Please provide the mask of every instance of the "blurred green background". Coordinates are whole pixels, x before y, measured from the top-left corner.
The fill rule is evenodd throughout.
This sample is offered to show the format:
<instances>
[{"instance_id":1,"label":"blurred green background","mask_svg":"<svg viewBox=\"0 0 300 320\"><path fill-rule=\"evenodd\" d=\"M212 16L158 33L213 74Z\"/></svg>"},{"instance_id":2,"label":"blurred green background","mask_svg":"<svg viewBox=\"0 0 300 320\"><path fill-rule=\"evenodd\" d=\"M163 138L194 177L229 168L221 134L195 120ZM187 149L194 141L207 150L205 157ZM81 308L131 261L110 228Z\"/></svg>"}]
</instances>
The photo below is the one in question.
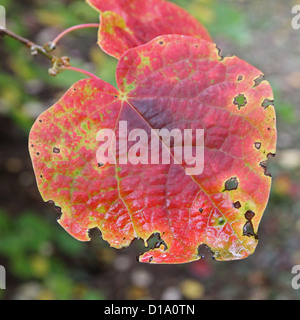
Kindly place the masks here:
<instances>
[{"instance_id":1,"label":"blurred green background","mask_svg":"<svg viewBox=\"0 0 300 320\"><path fill-rule=\"evenodd\" d=\"M47 72L50 64L42 57L31 57L29 50L13 39L5 38L0 40L0 245L0 264L7 268L7 290L0 290L0 299L214 299L300 299L300 291L292 288L292 266L300 263L300 128L299 124L300 116L300 30L293 30L291 26L291 9L298 1L264 0L176 0L175 2L197 17L207 28L225 55L236 55L262 70L274 89L276 105L278 132L278 149L276 157L269 162L269 171L274 175L270 200L259 229L259 243L254 254L244 260L228 262L216 262L208 256L200 261L182 265L150 265L138 263L135 257L144 250L142 242L136 241L128 248L120 250L112 249L104 241L97 237L88 243L77 242L56 223L56 213L51 204L44 204L37 189L27 148L27 141L29 130L36 117L58 100L71 85L85 76L68 71L51 78ZM13 0L0 0L7 12L7 28L40 44L51 40L64 29L76 24L98 22L98 14L82 0ZM96 44L96 29L86 29L72 33L61 41L55 55L70 55L72 65L91 71L114 85L116 60L102 53Z\"/></svg>"}]
</instances>

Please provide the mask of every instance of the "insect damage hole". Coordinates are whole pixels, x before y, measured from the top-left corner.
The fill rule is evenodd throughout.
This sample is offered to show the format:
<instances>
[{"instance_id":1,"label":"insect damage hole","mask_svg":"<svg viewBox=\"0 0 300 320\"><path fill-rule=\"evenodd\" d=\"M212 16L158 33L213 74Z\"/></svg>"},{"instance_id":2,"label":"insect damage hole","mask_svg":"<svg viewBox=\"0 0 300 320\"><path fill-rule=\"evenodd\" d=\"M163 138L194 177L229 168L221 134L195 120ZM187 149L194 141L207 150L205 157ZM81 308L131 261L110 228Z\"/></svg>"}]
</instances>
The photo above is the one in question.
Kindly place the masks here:
<instances>
[{"instance_id":1,"label":"insect damage hole","mask_svg":"<svg viewBox=\"0 0 300 320\"><path fill-rule=\"evenodd\" d=\"M272 106L274 106L274 100L266 99L265 99L262 104L261 106L265 109L271 105Z\"/></svg>"},{"instance_id":2,"label":"insect damage hole","mask_svg":"<svg viewBox=\"0 0 300 320\"><path fill-rule=\"evenodd\" d=\"M233 203L233 207L237 209L241 208L241 203L238 201L237 201Z\"/></svg>"},{"instance_id":3,"label":"insect damage hole","mask_svg":"<svg viewBox=\"0 0 300 320\"><path fill-rule=\"evenodd\" d=\"M168 250L168 247L166 243L161 237L160 233L159 232L155 232L146 240L144 241L140 238L136 238L131 242L132 244L138 242L139 242L138 247L140 254L136 257L137 261L141 261L138 259L145 253L155 249L160 248L160 247L162 244L164 248L163 249L164 251ZM153 261L153 257L151 256L150 255L148 262L149 263L151 263ZM162 232L162 235L164 235L164 232ZM144 243L144 247L143 245Z\"/></svg>"},{"instance_id":4,"label":"insect damage hole","mask_svg":"<svg viewBox=\"0 0 300 320\"><path fill-rule=\"evenodd\" d=\"M235 190L237 189L239 184L237 178L238 177L232 177L226 181L225 184L225 189L222 191L224 191L227 190L225 191Z\"/></svg>"},{"instance_id":5,"label":"insect damage hole","mask_svg":"<svg viewBox=\"0 0 300 320\"><path fill-rule=\"evenodd\" d=\"M265 80L265 76L263 74L258 77L254 79L254 86L252 87L257 87L259 85Z\"/></svg>"},{"instance_id":6,"label":"insect damage hole","mask_svg":"<svg viewBox=\"0 0 300 320\"><path fill-rule=\"evenodd\" d=\"M88 229L87 234L88 232L88 237L90 238L91 242L95 240L93 239L97 239L102 238L102 234L99 228L97 227L92 228Z\"/></svg>"},{"instance_id":7,"label":"insect damage hole","mask_svg":"<svg viewBox=\"0 0 300 320\"><path fill-rule=\"evenodd\" d=\"M258 237L256 233L254 231L253 225L251 220L252 220L255 215L255 213L253 211L249 210L244 215L246 220L247 220L244 226L243 227L243 236L248 236L248 237L252 236L256 239L258 239Z\"/></svg>"},{"instance_id":8,"label":"insect damage hole","mask_svg":"<svg viewBox=\"0 0 300 320\"><path fill-rule=\"evenodd\" d=\"M58 217L57 215L56 220L60 220L63 213L62 214L62 210L60 206L57 206L53 200L49 200L45 202L48 203L49 203L53 205L55 209L58 214Z\"/></svg>"},{"instance_id":9,"label":"insect damage hole","mask_svg":"<svg viewBox=\"0 0 300 320\"><path fill-rule=\"evenodd\" d=\"M254 229L252 223L253 222L247 221L244 226L243 229L243 236L248 236L248 237L252 236L256 239L258 239L258 237L256 233L255 234Z\"/></svg>"},{"instance_id":10,"label":"insect damage hole","mask_svg":"<svg viewBox=\"0 0 300 320\"><path fill-rule=\"evenodd\" d=\"M268 170L268 161L270 157L275 157L275 154L271 153L268 153L267 158L266 160L260 162L259 165L259 166L263 168L264 172L264 175L270 177L272 177L270 172Z\"/></svg>"},{"instance_id":11,"label":"insect damage hole","mask_svg":"<svg viewBox=\"0 0 300 320\"><path fill-rule=\"evenodd\" d=\"M59 154L60 153L60 149L56 147L53 148L53 153Z\"/></svg>"},{"instance_id":12,"label":"insect damage hole","mask_svg":"<svg viewBox=\"0 0 300 320\"><path fill-rule=\"evenodd\" d=\"M197 254L201 259L205 258L209 258L210 257L211 259L215 259L214 254L215 254L208 245L207 245L203 243L204 244L199 245L198 250L197 248L198 253Z\"/></svg>"},{"instance_id":13,"label":"insect damage hole","mask_svg":"<svg viewBox=\"0 0 300 320\"><path fill-rule=\"evenodd\" d=\"M244 215L246 220L251 221L252 219L255 215L255 213L253 211L249 210L244 214L246 215Z\"/></svg>"},{"instance_id":14,"label":"insect damage hole","mask_svg":"<svg viewBox=\"0 0 300 320\"><path fill-rule=\"evenodd\" d=\"M234 96L233 104L236 105L237 105L239 111L242 107L246 106L247 102L247 100L244 94L240 94L235 97Z\"/></svg>"},{"instance_id":15,"label":"insect damage hole","mask_svg":"<svg viewBox=\"0 0 300 320\"><path fill-rule=\"evenodd\" d=\"M149 250L153 249L158 248L162 245L164 246L164 250L165 252L168 248L168 247L164 240L161 238L160 233L156 232L157 233L154 233L146 240L147 248L149 248Z\"/></svg>"},{"instance_id":16,"label":"insect damage hole","mask_svg":"<svg viewBox=\"0 0 300 320\"><path fill-rule=\"evenodd\" d=\"M261 143L259 142L255 142L254 144L255 148L259 150L261 147Z\"/></svg>"}]
</instances>

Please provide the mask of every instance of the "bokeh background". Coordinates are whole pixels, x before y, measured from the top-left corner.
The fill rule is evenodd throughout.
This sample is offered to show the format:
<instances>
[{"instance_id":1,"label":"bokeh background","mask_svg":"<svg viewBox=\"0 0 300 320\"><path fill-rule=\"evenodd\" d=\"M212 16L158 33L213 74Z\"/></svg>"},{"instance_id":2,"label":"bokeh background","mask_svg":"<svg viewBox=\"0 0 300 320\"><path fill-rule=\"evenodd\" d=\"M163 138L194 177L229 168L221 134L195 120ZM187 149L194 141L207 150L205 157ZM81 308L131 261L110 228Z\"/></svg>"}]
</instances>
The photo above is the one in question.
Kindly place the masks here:
<instances>
[{"instance_id":1,"label":"bokeh background","mask_svg":"<svg viewBox=\"0 0 300 320\"><path fill-rule=\"evenodd\" d=\"M31 57L29 50L13 39L5 38L0 40L0 264L7 268L7 290L0 290L0 299L125 299L270 299L300 299L300 290L292 289L291 282L294 275L290 272L293 266L300 263L300 114L300 30L293 30L291 23L293 5L300 4L300 1L284 0L176 0L175 2L197 17L207 28L225 55L235 54L263 71L274 90L276 105L278 133L278 148L276 158L270 159L268 167L273 177L270 201L259 228L259 243L254 254L244 260L228 262L219 262L212 260L209 254L202 260L182 265L152 265L137 263L136 256L145 249L142 242L136 241L127 249L115 250L98 237L87 243L78 242L65 232L56 221L57 215L52 205L43 202L37 189L27 146L28 133L36 117L58 100L71 85L85 76L68 71L51 78L47 72L50 63L42 57ZM7 11L7 28L40 44L51 40L64 29L76 24L98 22L98 14L82 0L0 0ZM114 85L116 60L102 53L96 44L96 29L85 29L73 33L62 40L55 54L71 56L72 65L91 71Z\"/></svg>"}]
</instances>

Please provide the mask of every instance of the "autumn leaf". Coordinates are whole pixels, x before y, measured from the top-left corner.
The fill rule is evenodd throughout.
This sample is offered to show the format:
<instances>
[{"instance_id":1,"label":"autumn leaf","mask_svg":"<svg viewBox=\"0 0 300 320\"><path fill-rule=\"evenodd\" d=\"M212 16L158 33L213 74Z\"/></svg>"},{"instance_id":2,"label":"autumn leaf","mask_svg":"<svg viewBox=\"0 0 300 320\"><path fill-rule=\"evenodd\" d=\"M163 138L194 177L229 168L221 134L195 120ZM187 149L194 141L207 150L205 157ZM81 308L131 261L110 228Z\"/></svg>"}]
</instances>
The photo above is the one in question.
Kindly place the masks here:
<instances>
[{"instance_id":1,"label":"autumn leaf","mask_svg":"<svg viewBox=\"0 0 300 320\"><path fill-rule=\"evenodd\" d=\"M210 41L211 39L209 34L203 25L183 9L172 3L164 0L87 0L88 3L100 13L100 26L98 34L98 43L105 52L119 59L124 52L129 49L146 43L158 36L168 34L176 34L197 36L201 39Z\"/></svg>"},{"instance_id":2,"label":"autumn leaf","mask_svg":"<svg viewBox=\"0 0 300 320\"><path fill-rule=\"evenodd\" d=\"M101 80L85 79L75 83L57 103L38 117L30 132L29 147L38 186L44 201L52 201L62 214L59 222L72 236L83 241L89 240L89 229L99 228L103 237L113 248L127 247L136 237L147 241L154 233L161 237L157 247L146 252L139 258L141 262L164 263L183 263L200 259L198 250L203 244L210 249L217 260L231 260L244 258L254 252L258 239L257 233L259 224L268 201L271 179L267 169L267 158L275 153L276 137L275 116L272 90L260 71L237 57L221 57L215 44L191 36L166 35L153 39L150 43L128 50L119 61L116 73L118 90ZM138 128L150 134L151 129L204 129L204 171L200 174L188 176L185 166L174 161L169 164L120 164L98 163L96 155L101 143L96 139L100 129L111 129L117 136L120 121L127 121L129 131ZM171 146L168 150L172 156L175 152ZM129 150L135 143L131 141L128 145ZM161 142L160 154L165 147Z\"/></svg>"}]
</instances>

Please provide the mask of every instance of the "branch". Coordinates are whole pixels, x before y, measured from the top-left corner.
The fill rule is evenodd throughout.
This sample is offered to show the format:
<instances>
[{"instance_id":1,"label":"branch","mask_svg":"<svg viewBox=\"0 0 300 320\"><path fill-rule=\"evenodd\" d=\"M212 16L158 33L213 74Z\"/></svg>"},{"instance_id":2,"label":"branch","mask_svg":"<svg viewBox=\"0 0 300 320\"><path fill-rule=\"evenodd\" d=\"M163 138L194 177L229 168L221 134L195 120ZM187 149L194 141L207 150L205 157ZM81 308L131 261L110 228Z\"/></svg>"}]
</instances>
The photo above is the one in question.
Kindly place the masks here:
<instances>
[{"instance_id":1,"label":"branch","mask_svg":"<svg viewBox=\"0 0 300 320\"><path fill-rule=\"evenodd\" d=\"M31 52L32 55L36 55L39 53L43 55L46 58L51 61L56 58L56 57L48 53L44 48L25 38L21 36L20 36L13 32L7 29L4 29L0 28L0 36L7 36L16 40L20 42L26 46L26 47L30 48Z\"/></svg>"},{"instance_id":2,"label":"branch","mask_svg":"<svg viewBox=\"0 0 300 320\"><path fill-rule=\"evenodd\" d=\"M51 68L47 71L51 76L55 76L59 73L65 70L72 70L86 75L95 79L99 79L98 77L87 71L74 67L72 67L67 56L57 57L53 55L48 52L47 44L44 46L40 46L30 40L18 35L10 30L0 28L0 36L7 36L16 40L23 44L30 49L32 55L42 54L42 55L51 62Z\"/></svg>"}]
</instances>

